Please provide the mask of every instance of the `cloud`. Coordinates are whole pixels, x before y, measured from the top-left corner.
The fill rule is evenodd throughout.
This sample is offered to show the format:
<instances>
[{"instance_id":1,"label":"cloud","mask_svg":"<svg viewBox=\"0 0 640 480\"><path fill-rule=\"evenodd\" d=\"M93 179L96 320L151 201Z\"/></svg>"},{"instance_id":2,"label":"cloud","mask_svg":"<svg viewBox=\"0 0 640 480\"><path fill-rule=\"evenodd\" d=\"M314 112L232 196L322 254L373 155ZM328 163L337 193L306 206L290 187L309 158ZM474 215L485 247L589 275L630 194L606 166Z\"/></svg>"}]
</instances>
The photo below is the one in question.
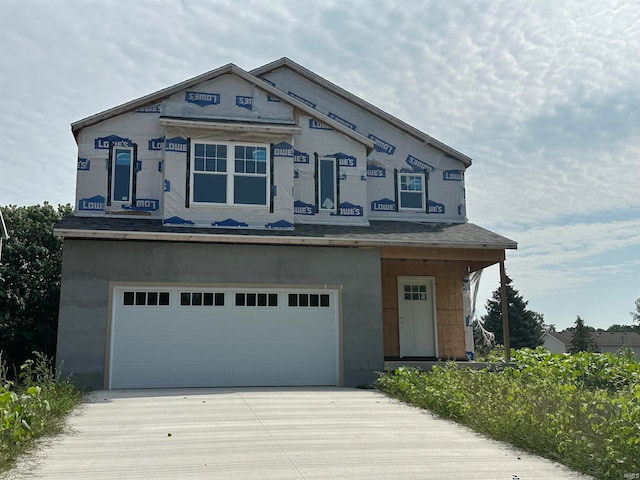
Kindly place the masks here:
<instances>
[{"instance_id":1,"label":"cloud","mask_svg":"<svg viewBox=\"0 0 640 480\"><path fill-rule=\"evenodd\" d=\"M336 84L472 157L475 163L466 175L469 220L518 240L521 249L509 253L509 268L524 289L554 308L553 292L634 278L639 211L640 97L636 84L640 75L640 11L635 1L615 0L544 1L476 0L397 2L386 0L310 0L305 2L245 0L141 0L136 2L63 0L52 2L25 0L0 5L0 102L4 111L0 123L0 204L64 203L73 201L77 150L68 124L231 62L248 70L286 55Z\"/></svg>"},{"instance_id":2,"label":"cloud","mask_svg":"<svg viewBox=\"0 0 640 480\"><path fill-rule=\"evenodd\" d=\"M592 304L591 312L594 316L605 319L611 316L624 317L626 305L616 305L620 297L630 305L640 294L640 216L632 220L545 226L530 228L524 227L508 232L510 237L519 240L519 249L514 252L508 252L507 269L517 288L533 303L544 305L559 304L564 297L566 305L562 309L573 308L574 312L582 311L583 305ZM483 282L480 299L489 295L499 281L496 271L489 269ZM557 305L551 311L560 309ZM609 324L601 324L605 329Z\"/></svg>"}]
</instances>

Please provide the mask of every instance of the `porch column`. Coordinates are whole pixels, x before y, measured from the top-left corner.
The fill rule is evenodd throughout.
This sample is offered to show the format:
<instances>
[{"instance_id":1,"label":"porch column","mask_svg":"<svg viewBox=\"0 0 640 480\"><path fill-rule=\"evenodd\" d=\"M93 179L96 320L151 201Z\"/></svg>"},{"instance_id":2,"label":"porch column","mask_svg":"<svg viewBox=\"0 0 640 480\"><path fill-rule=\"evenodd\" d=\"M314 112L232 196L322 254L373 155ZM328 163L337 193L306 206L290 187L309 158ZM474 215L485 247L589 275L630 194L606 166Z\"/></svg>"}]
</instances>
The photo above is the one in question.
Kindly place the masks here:
<instances>
[{"instance_id":1,"label":"porch column","mask_svg":"<svg viewBox=\"0 0 640 480\"><path fill-rule=\"evenodd\" d=\"M508 303L506 283L506 276L504 259L500 263L501 296L502 317L503 327L503 340L505 351L505 362L510 363L510 342L509 333L508 310Z\"/></svg>"}]
</instances>

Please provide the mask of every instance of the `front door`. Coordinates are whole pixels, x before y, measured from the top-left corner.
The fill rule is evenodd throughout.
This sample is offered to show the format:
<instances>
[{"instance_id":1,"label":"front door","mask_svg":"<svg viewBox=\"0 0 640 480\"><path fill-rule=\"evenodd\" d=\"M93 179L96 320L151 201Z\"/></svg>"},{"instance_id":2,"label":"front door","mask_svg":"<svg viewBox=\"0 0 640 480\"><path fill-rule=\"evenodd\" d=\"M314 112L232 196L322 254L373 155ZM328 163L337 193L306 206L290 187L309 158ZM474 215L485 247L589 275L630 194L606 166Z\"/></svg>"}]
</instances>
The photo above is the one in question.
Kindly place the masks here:
<instances>
[{"instance_id":1,"label":"front door","mask_svg":"<svg viewBox=\"0 0 640 480\"><path fill-rule=\"evenodd\" d=\"M398 280L398 307L399 323L400 357L437 357L434 305L434 277L416 276L400 276Z\"/></svg>"}]
</instances>

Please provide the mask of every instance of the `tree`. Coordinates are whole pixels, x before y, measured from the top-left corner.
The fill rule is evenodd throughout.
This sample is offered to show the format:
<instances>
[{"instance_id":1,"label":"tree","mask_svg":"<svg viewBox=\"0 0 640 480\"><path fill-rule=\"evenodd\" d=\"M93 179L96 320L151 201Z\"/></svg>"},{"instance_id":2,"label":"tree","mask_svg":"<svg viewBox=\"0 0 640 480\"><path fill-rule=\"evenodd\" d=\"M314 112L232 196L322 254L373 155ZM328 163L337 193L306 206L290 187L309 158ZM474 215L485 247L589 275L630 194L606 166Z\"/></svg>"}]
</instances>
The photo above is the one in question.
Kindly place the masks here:
<instances>
[{"instance_id":1,"label":"tree","mask_svg":"<svg viewBox=\"0 0 640 480\"><path fill-rule=\"evenodd\" d=\"M526 309L528 304L515 288L513 288L511 278L507 276L506 281L508 308L510 346L515 349L526 347L535 348L543 343L542 337L545 330L543 314ZM495 334L496 344L504 344L502 316L501 291L499 286L492 294L492 298L487 301L486 306L487 314L480 318L485 329Z\"/></svg>"},{"instance_id":2,"label":"tree","mask_svg":"<svg viewBox=\"0 0 640 480\"><path fill-rule=\"evenodd\" d=\"M609 326L606 331L609 332L636 332L640 333L640 325L626 325L614 324L610 326Z\"/></svg>"},{"instance_id":3,"label":"tree","mask_svg":"<svg viewBox=\"0 0 640 480\"><path fill-rule=\"evenodd\" d=\"M598 346L591 333L596 330L586 326L583 319L578 315L574 324L573 331L569 353L575 353L583 351L588 352L598 352Z\"/></svg>"},{"instance_id":4,"label":"tree","mask_svg":"<svg viewBox=\"0 0 640 480\"><path fill-rule=\"evenodd\" d=\"M2 211L9 234L9 238L4 246L0 263L0 352L10 371L19 367L35 350L52 357L55 353L61 272L62 240L53 235L54 224L65 216L73 213L70 205L58 206L57 210L46 202L42 205L22 207L12 206L2 207Z\"/></svg>"},{"instance_id":5,"label":"tree","mask_svg":"<svg viewBox=\"0 0 640 480\"><path fill-rule=\"evenodd\" d=\"M635 311L629 312L632 317L633 321L638 323L639 325L640 323L640 298L637 298L635 302Z\"/></svg>"}]
</instances>

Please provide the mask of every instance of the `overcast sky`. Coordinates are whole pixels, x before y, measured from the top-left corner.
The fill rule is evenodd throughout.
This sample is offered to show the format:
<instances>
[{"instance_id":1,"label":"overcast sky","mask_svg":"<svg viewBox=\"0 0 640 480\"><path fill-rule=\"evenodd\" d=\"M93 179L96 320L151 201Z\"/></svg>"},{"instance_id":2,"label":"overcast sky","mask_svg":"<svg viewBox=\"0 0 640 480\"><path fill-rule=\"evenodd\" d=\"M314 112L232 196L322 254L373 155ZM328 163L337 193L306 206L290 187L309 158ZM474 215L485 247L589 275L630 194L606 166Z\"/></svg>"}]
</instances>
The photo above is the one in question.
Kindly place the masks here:
<instances>
[{"instance_id":1,"label":"overcast sky","mask_svg":"<svg viewBox=\"0 0 640 480\"><path fill-rule=\"evenodd\" d=\"M629 313L640 296L640 0L553 0L321 1L85 0L0 0L0 205L63 204L74 202L77 151L70 123L231 62L248 70L285 56L473 158L466 180L469 221L518 241L519 249L507 253L507 271L531 308L559 329L570 326L578 314L591 326L605 328L614 323L632 323ZM481 307L498 285L497 268L485 269L478 299Z\"/></svg>"}]
</instances>

